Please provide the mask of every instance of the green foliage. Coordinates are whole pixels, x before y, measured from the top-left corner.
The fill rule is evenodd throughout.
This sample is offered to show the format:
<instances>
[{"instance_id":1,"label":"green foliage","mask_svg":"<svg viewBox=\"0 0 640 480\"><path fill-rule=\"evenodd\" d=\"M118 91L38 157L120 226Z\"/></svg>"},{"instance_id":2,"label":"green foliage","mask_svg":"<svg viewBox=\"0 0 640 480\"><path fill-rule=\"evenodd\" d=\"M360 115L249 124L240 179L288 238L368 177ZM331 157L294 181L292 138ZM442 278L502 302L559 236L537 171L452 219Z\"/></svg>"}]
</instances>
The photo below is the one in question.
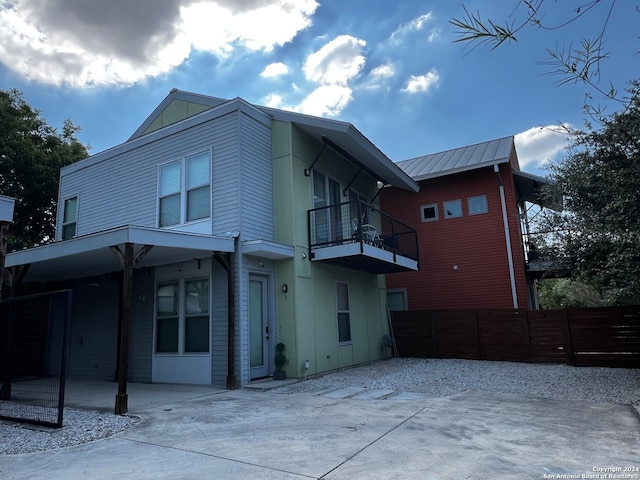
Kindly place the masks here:
<instances>
[{"instance_id":1,"label":"green foliage","mask_svg":"<svg viewBox=\"0 0 640 480\"><path fill-rule=\"evenodd\" d=\"M583 282L563 278L559 279L543 279L538 282L538 292L540 307L546 309L596 307L606 306L606 302L599 291L594 287Z\"/></svg>"},{"instance_id":2,"label":"green foliage","mask_svg":"<svg viewBox=\"0 0 640 480\"><path fill-rule=\"evenodd\" d=\"M565 212L552 212L545 215L543 230L554 232L547 240L546 255L550 258L562 258L562 268L567 270L571 278L591 285L599 290L608 304L631 304L640 303L640 85L637 80L630 86L628 102L623 110L602 119L600 130L593 130L588 124L586 130L574 132L572 145L568 155L564 160L551 167L550 179L554 181L545 194L556 198L563 195Z\"/></svg>"},{"instance_id":3,"label":"green foliage","mask_svg":"<svg viewBox=\"0 0 640 480\"><path fill-rule=\"evenodd\" d=\"M79 130L70 120L66 120L61 133L46 123L39 112L27 104L19 91L14 90L0 90L0 194L16 198L16 203L13 223L9 229L8 250L13 251L40 245L52 241L55 234L55 220L60 168L88 156L87 148L74 137Z\"/></svg>"},{"instance_id":4,"label":"green foliage","mask_svg":"<svg viewBox=\"0 0 640 480\"><path fill-rule=\"evenodd\" d=\"M285 364L287 364L287 358L284 353L285 347L284 343L279 342L276 346L276 353L274 358L274 362L276 366L276 369L280 371Z\"/></svg>"}]
</instances>

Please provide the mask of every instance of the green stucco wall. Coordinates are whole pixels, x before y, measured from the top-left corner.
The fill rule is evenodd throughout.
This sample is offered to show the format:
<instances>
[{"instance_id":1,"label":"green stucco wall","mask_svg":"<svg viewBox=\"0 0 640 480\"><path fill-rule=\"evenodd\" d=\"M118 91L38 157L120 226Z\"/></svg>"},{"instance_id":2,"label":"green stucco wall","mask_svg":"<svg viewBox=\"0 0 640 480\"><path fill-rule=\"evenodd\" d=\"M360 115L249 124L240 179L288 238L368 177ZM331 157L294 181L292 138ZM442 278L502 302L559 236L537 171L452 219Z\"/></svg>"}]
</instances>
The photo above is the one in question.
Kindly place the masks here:
<instances>
[{"instance_id":1,"label":"green stucco wall","mask_svg":"<svg viewBox=\"0 0 640 480\"><path fill-rule=\"evenodd\" d=\"M295 258L276 262L276 285L288 284L289 289L286 294L280 291L277 296L278 340L285 343L289 360L288 375L294 377L304 377L304 362L309 359L311 366L307 374L312 375L385 358L389 353L383 345L382 338L389 331L385 304L386 294L384 276L310 261L308 246L307 211L312 208L312 180L304 174L323 146L292 124L275 121L273 125L272 143L274 170L275 241L295 246ZM336 302L336 281L348 282L349 286L352 343L345 345L338 345ZM358 168L327 148L314 166L340 182L343 189L354 178ZM377 191L376 181L362 172L351 187L372 198Z\"/></svg>"}]
</instances>

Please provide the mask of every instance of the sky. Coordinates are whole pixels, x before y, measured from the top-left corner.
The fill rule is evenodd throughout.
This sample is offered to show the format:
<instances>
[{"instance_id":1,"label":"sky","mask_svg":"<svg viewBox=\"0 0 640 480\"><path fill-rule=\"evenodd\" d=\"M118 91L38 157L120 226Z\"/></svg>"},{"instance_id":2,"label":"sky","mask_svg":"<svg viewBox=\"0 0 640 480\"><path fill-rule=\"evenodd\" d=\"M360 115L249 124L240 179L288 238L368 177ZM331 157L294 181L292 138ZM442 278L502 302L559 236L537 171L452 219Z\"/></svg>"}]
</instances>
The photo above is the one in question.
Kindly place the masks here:
<instances>
[{"instance_id":1,"label":"sky","mask_svg":"<svg viewBox=\"0 0 640 480\"><path fill-rule=\"evenodd\" d=\"M515 135L521 169L544 176L548 165L566 155L567 137L560 125L583 128L585 93L592 93L592 104L607 106L609 113L620 107L581 83L557 86L560 77L550 74L547 50L565 52L603 31L608 58L601 63L600 87L607 91L611 82L621 93L640 70L639 1L601 0L589 11L590 0L546 1L541 11L544 26L562 26L581 7L581 18L558 29L527 27L518 32L517 41L495 48L454 42L459 36L450 20L465 16L465 10L501 25L518 23L524 16L517 0L407 1L367 0L99 0L0 0L0 89L18 89L30 105L40 111L47 122L61 130L65 118L81 128L78 138L95 153L124 142L173 88L230 99L240 97L253 104L280 108L350 122L394 162L507 136Z\"/></svg>"}]
</instances>

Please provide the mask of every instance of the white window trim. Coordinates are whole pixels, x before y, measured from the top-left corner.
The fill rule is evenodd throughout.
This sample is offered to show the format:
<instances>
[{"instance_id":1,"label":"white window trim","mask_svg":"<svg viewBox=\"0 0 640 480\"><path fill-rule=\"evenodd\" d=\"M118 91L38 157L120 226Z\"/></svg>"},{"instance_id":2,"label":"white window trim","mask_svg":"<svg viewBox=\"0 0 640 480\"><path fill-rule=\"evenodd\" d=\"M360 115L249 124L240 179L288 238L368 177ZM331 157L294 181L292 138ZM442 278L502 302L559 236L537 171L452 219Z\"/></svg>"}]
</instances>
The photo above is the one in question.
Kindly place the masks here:
<instances>
[{"instance_id":1,"label":"white window trim","mask_svg":"<svg viewBox=\"0 0 640 480\"><path fill-rule=\"evenodd\" d=\"M402 311L405 311L409 309L408 302L408 296L407 289L405 288L400 288L396 289L387 289L387 297L389 293L401 293L403 296L405 309ZM388 306L388 298L387 300L387 308Z\"/></svg>"},{"instance_id":2,"label":"white window trim","mask_svg":"<svg viewBox=\"0 0 640 480\"><path fill-rule=\"evenodd\" d=\"M434 222L439 220L439 211L438 204L436 203L432 203L428 204L425 204L420 206L420 214L421 222L424 223L430 222ZM424 215L424 210L429 207L433 207L435 210L435 217L433 218L426 219Z\"/></svg>"},{"instance_id":3,"label":"white window trim","mask_svg":"<svg viewBox=\"0 0 640 480\"><path fill-rule=\"evenodd\" d=\"M212 280L210 275L197 275L188 277L174 278L168 278L155 282L154 294L153 352L155 356L193 357L194 356L210 356L212 352L211 338L212 332ZM209 328L208 351L204 352L185 352L185 342L186 318L191 315L186 313L186 283L190 281L204 280L208 280L209 294L209 309L208 313L209 321ZM157 323L158 319L157 302L157 291L160 286L178 283L178 305L177 309L178 325L178 352L157 352Z\"/></svg>"},{"instance_id":4,"label":"white window trim","mask_svg":"<svg viewBox=\"0 0 640 480\"><path fill-rule=\"evenodd\" d=\"M467 201L468 211L470 216L475 215L479 215L488 213L488 202L487 195L477 195L479 196L468 197ZM479 199L483 199L484 201L484 209L481 211L473 211L471 207L472 201L477 200Z\"/></svg>"},{"instance_id":5,"label":"white window trim","mask_svg":"<svg viewBox=\"0 0 640 480\"><path fill-rule=\"evenodd\" d=\"M451 199L453 200L448 200L443 202L443 210L444 218L446 219L450 219L459 218L463 217L463 211L462 200L460 199ZM450 203L454 203L452 202L459 202L460 206L460 214L458 215L448 215L447 212L446 204Z\"/></svg>"},{"instance_id":6,"label":"white window trim","mask_svg":"<svg viewBox=\"0 0 640 480\"><path fill-rule=\"evenodd\" d=\"M211 148L187 154L179 158L168 161L158 164L157 176L156 225L160 228L172 229L178 226L197 223L208 220L212 218L212 194L211 190L212 182L212 163L213 153ZM161 177L163 168L176 163L180 163L181 168L180 189L180 219L179 223L164 226L160 226L161 220L160 216L161 214L160 204L161 199L172 195L161 196ZM209 186L209 216L187 221L187 210L188 192L207 185ZM208 169L208 183L204 183L196 187L189 189L187 184L188 180L187 164L189 158L197 156L205 153L209 156Z\"/></svg>"},{"instance_id":7,"label":"white window trim","mask_svg":"<svg viewBox=\"0 0 640 480\"><path fill-rule=\"evenodd\" d=\"M67 197L62 200L62 211L61 222L60 239L64 241L64 232L65 226L75 223L75 233L70 239L77 237L78 233L78 223L80 204L80 198L79 194L75 194ZM74 221L65 222L64 220L66 211L66 202L76 197L76 213Z\"/></svg>"},{"instance_id":8,"label":"white window trim","mask_svg":"<svg viewBox=\"0 0 640 480\"><path fill-rule=\"evenodd\" d=\"M351 319L351 304L349 282L343 281L336 281L335 284L336 311L336 324L338 345L351 345L353 341ZM349 316L349 340L345 341L340 341L339 314L343 313L341 314L347 313ZM338 292L338 284L342 284L347 286L347 297L349 309L347 310L343 310L339 309Z\"/></svg>"}]
</instances>

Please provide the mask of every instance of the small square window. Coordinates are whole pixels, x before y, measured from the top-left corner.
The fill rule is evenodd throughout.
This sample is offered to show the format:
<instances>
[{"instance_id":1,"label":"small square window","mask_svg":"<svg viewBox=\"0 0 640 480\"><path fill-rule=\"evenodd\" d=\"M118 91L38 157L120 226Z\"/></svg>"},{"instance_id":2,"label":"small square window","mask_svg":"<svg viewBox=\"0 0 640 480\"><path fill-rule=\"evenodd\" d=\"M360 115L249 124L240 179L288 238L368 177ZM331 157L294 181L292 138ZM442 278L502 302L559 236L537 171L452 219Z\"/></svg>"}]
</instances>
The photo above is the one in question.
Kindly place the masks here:
<instances>
[{"instance_id":1,"label":"small square window","mask_svg":"<svg viewBox=\"0 0 640 480\"><path fill-rule=\"evenodd\" d=\"M462 207L462 203L460 199L455 199L457 200L452 200L443 202L444 214L445 219L455 218L463 216Z\"/></svg>"},{"instance_id":2,"label":"small square window","mask_svg":"<svg viewBox=\"0 0 640 480\"><path fill-rule=\"evenodd\" d=\"M473 215L482 214L488 213L487 195L480 195L482 196L468 197L468 205L469 215Z\"/></svg>"},{"instance_id":3,"label":"small square window","mask_svg":"<svg viewBox=\"0 0 640 480\"><path fill-rule=\"evenodd\" d=\"M433 204L421 205L421 222L430 222L439 220L438 211L438 207L435 203Z\"/></svg>"}]
</instances>

